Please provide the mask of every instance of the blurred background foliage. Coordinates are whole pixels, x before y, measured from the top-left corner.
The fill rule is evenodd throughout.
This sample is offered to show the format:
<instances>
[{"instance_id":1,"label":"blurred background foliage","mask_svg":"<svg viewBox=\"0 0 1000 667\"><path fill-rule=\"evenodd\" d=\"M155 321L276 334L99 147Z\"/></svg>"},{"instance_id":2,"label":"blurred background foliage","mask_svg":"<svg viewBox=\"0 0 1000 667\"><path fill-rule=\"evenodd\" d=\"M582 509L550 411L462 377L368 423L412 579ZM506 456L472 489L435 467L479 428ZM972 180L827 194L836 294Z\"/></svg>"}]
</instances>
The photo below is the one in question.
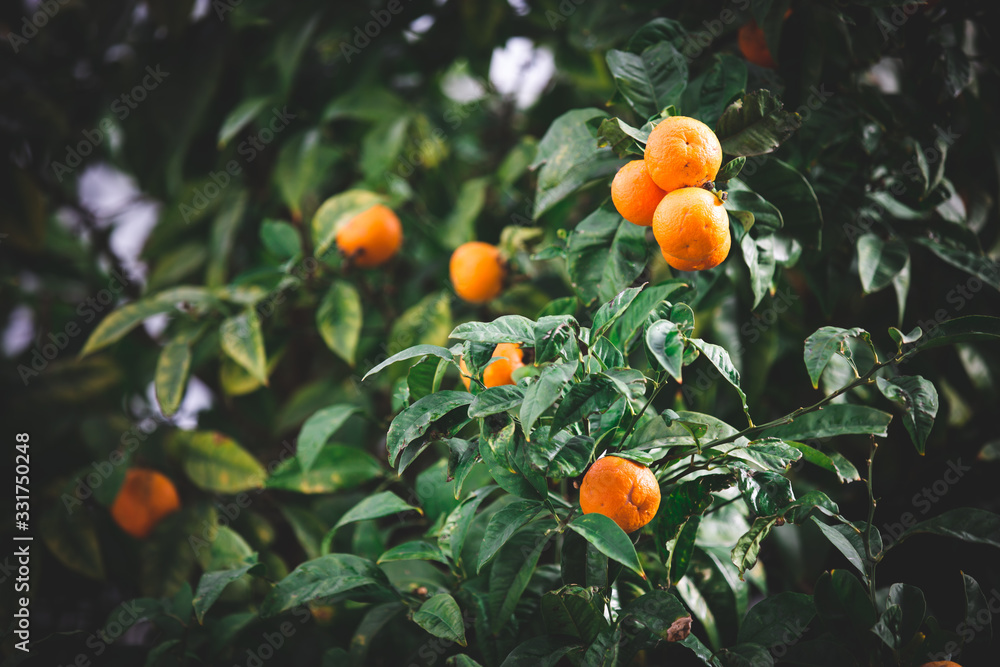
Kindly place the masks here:
<instances>
[{"instance_id":1,"label":"blurred background foliage","mask_svg":"<svg viewBox=\"0 0 1000 667\"><path fill-rule=\"evenodd\" d=\"M0 378L7 431L31 433L33 529L37 535L32 608L36 638L57 632L46 649L72 656L121 600L166 596L183 608L186 581L252 547L277 577L318 552L320 539L348 508L388 480L384 432L407 389L396 377L360 383L361 375L386 356L417 342L443 344L455 323L514 312L534 318L550 301L574 295L563 262L529 260L607 198L611 173L535 215L536 146L554 119L571 108L592 107L643 124L617 94L604 57L655 16L678 20L690 33L684 50L693 74L738 57L737 29L753 17L764 25L778 69L747 65L747 90L767 87L804 118L802 128L774 155L805 176L818 200L822 234L788 246L802 255L776 274L771 292L755 308L750 275L735 254L719 269L691 278L701 336L729 348L756 414L778 416L815 399L801 358L802 340L821 325L863 326L888 346L882 332L960 315L1000 313L999 143L996 3L961 0L901 5L886 0L602 2L598 0L401 0L395 15L381 3L266 2L261 0L67 2L4 4L0 24L9 46L0 47L0 189L0 321L5 322ZM934 380L943 402L924 457L916 457L897 419L877 461L878 526L903 515L970 505L1000 512L996 490L1000 350L968 344L921 354L907 371ZM382 270L344 272L338 258L315 264L314 214L324 200L354 188L377 192L397 210L406 232L403 252ZM118 448L131 462L164 470L178 483L185 510L146 544L124 536L107 515L127 465L104 465ZM961 619L963 601L954 552L932 538L918 538L883 564L883 578L921 585L941 619ZM487 307L473 308L454 299L446 278L450 250L472 238L505 245L518 275L503 297ZM781 531L762 551L769 591L808 591L820 572L844 562L809 526ZM315 466L326 473L322 484L284 463L303 421L331 403L358 406ZM78 360L84 342L113 306L182 286L192 286L115 345ZM260 314L267 369L255 373L220 352L219 322L239 315L249 302ZM349 645L359 612L338 606L304 625L288 660L314 663L327 647ZM222 440L253 456L224 463L248 475L261 465L272 475L267 489L227 487L198 465L198 453ZM179 339L190 343L190 379L174 382L175 414L165 418L152 383L164 345ZM456 502L433 486L443 475L440 462L405 479L432 522ZM337 535L337 550L376 557L387 545L388 530L367 522ZM677 404L728 419L740 414L736 402L710 388L676 396ZM986 547L962 546L962 565L989 592L1000 584ZM157 633L146 624L129 632L110 654L121 664L137 664ZM260 636L235 624L203 655L242 655ZM863 515L864 485L850 483L831 494L848 517ZM975 467L931 501L917 499L957 461ZM815 225L777 190L762 193L781 208L788 226ZM69 514L66 499L94 471L100 478L80 506ZM215 528L242 490L253 499L226 530ZM838 448L861 468L868 443L845 438ZM837 388L847 369L833 363L820 388ZM655 256L641 279L668 277L669 269ZM796 488L827 482L816 471L802 470ZM203 531L214 547L199 553L186 539ZM734 638L736 621L719 612L721 631ZM24 22L40 11L48 18L39 29Z\"/></svg>"}]
</instances>

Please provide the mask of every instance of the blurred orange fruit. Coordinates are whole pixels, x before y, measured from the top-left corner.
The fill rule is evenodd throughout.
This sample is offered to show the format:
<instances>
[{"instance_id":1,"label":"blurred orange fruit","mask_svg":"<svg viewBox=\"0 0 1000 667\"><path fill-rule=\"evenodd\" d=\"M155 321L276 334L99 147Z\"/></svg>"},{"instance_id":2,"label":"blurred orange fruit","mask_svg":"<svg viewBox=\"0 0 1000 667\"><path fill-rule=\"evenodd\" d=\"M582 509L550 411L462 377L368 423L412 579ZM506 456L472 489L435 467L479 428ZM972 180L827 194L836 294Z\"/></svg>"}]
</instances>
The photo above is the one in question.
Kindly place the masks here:
<instances>
[{"instance_id":1,"label":"blurred orange fruit","mask_svg":"<svg viewBox=\"0 0 1000 667\"><path fill-rule=\"evenodd\" d=\"M609 517L627 533L635 532L653 519L659 507L661 496L657 480L650 469L627 459L609 455L597 460L586 473L580 488L580 505L585 514L598 513Z\"/></svg>"},{"instance_id":2,"label":"blurred orange fruit","mask_svg":"<svg viewBox=\"0 0 1000 667\"><path fill-rule=\"evenodd\" d=\"M487 388L499 386L517 384L512 378L513 372L524 366L523 359L523 352L518 344L512 343L501 343L496 346L491 358L499 360L489 364L483 372L483 383Z\"/></svg>"},{"instance_id":3,"label":"blurred orange fruit","mask_svg":"<svg viewBox=\"0 0 1000 667\"><path fill-rule=\"evenodd\" d=\"M683 188L667 194L654 213L653 232L665 260L673 268L684 271L693 271L709 269L718 265L727 257L731 244L728 215L723 204L716 195L702 188Z\"/></svg>"},{"instance_id":4,"label":"blurred orange fruit","mask_svg":"<svg viewBox=\"0 0 1000 667\"><path fill-rule=\"evenodd\" d=\"M622 167L614 177L611 187L612 200L616 208L623 218L635 224L643 226L651 226L655 209L666 193L650 177L644 160L633 160Z\"/></svg>"},{"instance_id":5,"label":"blurred orange fruit","mask_svg":"<svg viewBox=\"0 0 1000 667\"><path fill-rule=\"evenodd\" d=\"M485 303L495 298L501 293L506 275L506 267L496 246L482 242L469 242L460 246L453 252L449 266L451 280L457 294L465 301L476 304Z\"/></svg>"},{"instance_id":6,"label":"blurred orange fruit","mask_svg":"<svg viewBox=\"0 0 1000 667\"><path fill-rule=\"evenodd\" d=\"M722 148L717 136L707 125L695 119L682 116L666 117L652 130L645 148L644 161L650 177L657 186L668 193L679 188L700 186L715 179L722 162Z\"/></svg>"},{"instance_id":7,"label":"blurred orange fruit","mask_svg":"<svg viewBox=\"0 0 1000 667\"><path fill-rule=\"evenodd\" d=\"M126 473L124 482L111 508L111 514L116 523L126 532L139 539L146 538L162 519L180 508L180 501L175 487L169 478L155 470L139 468L131 468Z\"/></svg>"},{"instance_id":8,"label":"blurred orange fruit","mask_svg":"<svg viewBox=\"0 0 1000 667\"><path fill-rule=\"evenodd\" d=\"M336 240L337 245L348 261L361 268L371 268L383 264L397 252L401 245L403 236L400 222L394 211L383 205L377 204L353 218L337 231Z\"/></svg>"}]
</instances>

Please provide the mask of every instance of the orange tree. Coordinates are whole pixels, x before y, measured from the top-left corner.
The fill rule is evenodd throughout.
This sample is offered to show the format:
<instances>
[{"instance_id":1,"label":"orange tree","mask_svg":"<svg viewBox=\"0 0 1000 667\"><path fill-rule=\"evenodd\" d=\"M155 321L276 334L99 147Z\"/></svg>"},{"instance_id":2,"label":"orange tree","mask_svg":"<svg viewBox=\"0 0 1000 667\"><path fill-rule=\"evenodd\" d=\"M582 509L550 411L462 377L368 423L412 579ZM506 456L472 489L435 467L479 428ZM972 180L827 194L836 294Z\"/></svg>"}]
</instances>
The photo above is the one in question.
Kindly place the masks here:
<instances>
[{"instance_id":1,"label":"orange tree","mask_svg":"<svg viewBox=\"0 0 1000 667\"><path fill-rule=\"evenodd\" d=\"M61 5L42 30L5 16L13 56L3 100L25 99L2 128L9 147L0 251L9 339L28 326L27 344L5 343L4 412L31 464L30 527L39 561L31 576L32 634L5 636L10 664L289 664L358 665L898 664L987 660L1000 524L988 480L995 475L998 313L995 48L983 30L997 10L958 0L923 4L873 0L673 2L413 2L327 11L323 4L246 1L201 6ZM553 53L557 72L537 103L519 101L517 85L487 82L492 49L519 34ZM112 169L160 211L139 255L125 262L116 215L93 192Z\"/></svg>"}]
</instances>

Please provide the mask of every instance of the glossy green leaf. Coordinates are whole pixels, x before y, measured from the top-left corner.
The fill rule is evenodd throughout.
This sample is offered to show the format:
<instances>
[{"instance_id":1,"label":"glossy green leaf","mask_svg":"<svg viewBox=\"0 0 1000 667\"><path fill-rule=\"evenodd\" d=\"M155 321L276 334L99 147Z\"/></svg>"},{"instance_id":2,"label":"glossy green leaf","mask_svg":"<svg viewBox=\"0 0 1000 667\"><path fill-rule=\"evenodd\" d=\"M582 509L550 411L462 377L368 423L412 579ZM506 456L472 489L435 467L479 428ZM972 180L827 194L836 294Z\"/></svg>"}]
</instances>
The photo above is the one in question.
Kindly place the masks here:
<instances>
[{"instance_id":1,"label":"glossy green leaf","mask_svg":"<svg viewBox=\"0 0 1000 667\"><path fill-rule=\"evenodd\" d=\"M390 426L387 436L387 446L389 453L389 461L394 465L401 452L417 439L423 438L432 425L450 413L470 404L473 399L472 395L463 391L443 391L425 397L417 401L397 415Z\"/></svg>"},{"instance_id":2,"label":"glossy green leaf","mask_svg":"<svg viewBox=\"0 0 1000 667\"><path fill-rule=\"evenodd\" d=\"M537 515L542 508L537 501L522 501L514 501L491 516L480 544L477 573L484 567L519 529Z\"/></svg>"},{"instance_id":3,"label":"glossy green leaf","mask_svg":"<svg viewBox=\"0 0 1000 667\"><path fill-rule=\"evenodd\" d=\"M266 220L261 224L260 235L261 241L266 249L277 258L281 260L286 260L301 254L301 240L298 230L287 222L279 220Z\"/></svg>"},{"instance_id":4,"label":"glossy green leaf","mask_svg":"<svg viewBox=\"0 0 1000 667\"><path fill-rule=\"evenodd\" d=\"M218 599L228 585L248 573L263 574L266 570L265 566L258 562L256 552L246 560L244 565L230 569L208 572L204 573L199 581L193 602L194 613L199 623L204 623L205 615Z\"/></svg>"},{"instance_id":5,"label":"glossy green leaf","mask_svg":"<svg viewBox=\"0 0 1000 667\"><path fill-rule=\"evenodd\" d=\"M517 386L511 385L503 385L486 389L477 395L469 406L468 416L474 419L515 409L521 406L524 399L524 390Z\"/></svg>"},{"instance_id":6,"label":"glossy green leaf","mask_svg":"<svg viewBox=\"0 0 1000 667\"><path fill-rule=\"evenodd\" d=\"M158 357L154 380L156 397L161 411L165 417L171 416L177 412L183 398L187 385L191 364L192 355L189 341L183 338L175 338L167 343L162 349Z\"/></svg>"},{"instance_id":7,"label":"glossy green leaf","mask_svg":"<svg viewBox=\"0 0 1000 667\"><path fill-rule=\"evenodd\" d=\"M461 610L453 597L445 593L439 593L424 602L413 616L413 621L429 633L446 640L455 642L462 646L467 646L464 621Z\"/></svg>"},{"instance_id":8,"label":"glossy green leaf","mask_svg":"<svg viewBox=\"0 0 1000 667\"><path fill-rule=\"evenodd\" d=\"M644 572L636 554L634 546L626 533L610 518L601 514L592 513L578 516L567 527L582 536L602 553L614 560L621 563L645 579Z\"/></svg>"},{"instance_id":9,"label":"glossy green leaf","mask_svg":"<svg viewBox=\"0 0 1000 667\"><path fill-rule=\"evenodd\" d=\"M458 325L449 335L450 338L494 345L501 343L520 343L530 345L534 343L535 338L533 322L527 318L519 315L506 315L497 318L491 322L469 322Z\"/></svg>"},{"instance_id":10,"label":"glossy green leaf","mask_svg":"<svg viewBox=\"0 0 1000 667\"><path fill-rule=\"evenodd\" d=\"M524 432L530 434L538 418L555 403L567 383L571 380L579 364L575 360L569 363L557 364L545 368L540 375L525 391L519 416Z\"/></svg>"},{"instance_id":11,"label":"glossy green leaf","mask_svg":"<svg viewBox=\"0 0 1000 667\"><path fill-rule=\"evenodd\" d=\"M738 641L742 643L754 643L768 648L791 644L805 633L816 614L816 609L811 595L786 591L767 597L756 604L748 611L739 630Z\"/></svg>"},{"instance_id":12,"label":"glossy green leaf","mask_svg":"<svg viewBox=\"0 0 1000 667\"><path fill-rule=\"evenodd\" d=\"M324 446L329 439L348 419L352 415L359 412L359 407L345 404L327 407L316 412L306 420L298 436L296 446L296 454L303 472L309 472Z\"/></svg>"},{"instance_id":13,"label":"glossy green leaf","mask_svg":"<svg viewBox=\"0 0 1000 667\"><path fill-rule=\"evenodd\" d=\"M892 418L890 414L867 406L847 404L829 404L819 411L807 413L795 418L791 423L768 429L763 434L785 440L805 440L853 434L869 434L883 437L887 436L887 427Z\"/></svg>"},{"instance_id":14,"label":"glossy green leaf","mask_svg":"<svg viewBox=\"0 0 1000 667\"><path fill-rule=\"evenodd\" d=\"M641 54L637 54L614 50L609 51L606 56L607 64L618 89L637 113L642 117L647 117L657 113L666 106L679 103L680 95L688 83L688 63L678 50L666 42L660 42L645 49Z\"/></svg>"},{"instance_id":15,"label":"glossy green leaf","mask_svg":"<svg viewBox=\"0 0 1000 667\"><path fill-rule=\"evenodd\" d=\"M815 389L819 386L820 377L834 355L839 354L844 355L847 339L853 337L867 340L869 336L867 332L859 328L846 329L830 326L826 326L817 330L805 340L803 353L806 366Z\"/></svg>"},{"instance_id":16,"label":"glossy green leaf","mask_svg":"<svg viewBox=\"0 0 1000 667\"><path fill-rule=\"evenodd\" d=\"M558 431L570 424L581 421L594 412L605 412L611 403L611 397L614 393L613 383L607 377L596 375L592 375L579 382L571 385L556 411L551 426L553 432Z\"/></svg>"},{"instance_id":17,"label":"glossy green leaf","mask_svg":"<svg viewBox=\"0 0 1000 667\"><path fill-rule=\"evenodd\" d=\"M316 311L316 324L321 336L329 349L351 366L355 365L355 356L361 333L363 313L360 295L354 286L344 280L337 280L332 283Z\"/></svg>"},{"instance_id":18,"label":"glossy green leaf","mask_svg":"<svg viewBox=\"0 0 1000 667\"><path fill-rule=\"evenodd\" d=\"M450 562L437 545L422 541L410 541L396 546L384 552L379 558L377 563L411 560L432 560L446 565Z\"/></svg>"},{"instance_id":19,"label":"glossy green leaf","mask_svg":"<svg viewBox=\"0 0 1000 667\"><path fill-rule=\"evenodd\" d=\"M271 102L271 98L267 95L245 99L229 112L219 130L217 141L220 148L224 148L242 129L264 111Z\"/></svg>"},{"instance_id":20,"label":"glossy green leaf","mask_svg":"<svg viewBox=\"0 0 1000 667\"><path fill-rule=\"evenodd\" d=\"M265 352L260 318L254 310L250 309L239 315L227 318L221 325L219 330L222 349L229 357L247 371L262 384L268 385L267 370L267 362Z\"/></svg>"},{"instance_id":21,"label":"glossy green leaf","mask_svg":"<svg viewBox=\"0 0 1000 667\"><path fill-rule=\"evenodd\" d=\"M882 377L876 378L877 387L885 397L899 405L905 410L903 423L919 453L923 455L928 435L933 427L939 405L937 391L932 383L920 376L898 376L887 380Z\"/></svg>"},{"instance_id":22,"label":"glossy green leaf","mask_svg":"<svg viewBox=\"0 0 1000 667\"><path fill-rule=\"evenodd\" d=\"M632 127L619 118L604 118L598 128L599 146L610 148L620 158L642 159L644 152L644 148L649 136L648 132Z\"/></svg>"},{"instance_id":23,"label":"glossy green leaf","mask_svg":"<svg viewBox=\"0 0 1000 667\"><path fill-rule=\"evenodd\" d=\"M874 234L864 234L857 239L858 269L862 287L866 293L876 292L892 284L894 278L909 264L910 258L906 244L902 240L894 239L886 241Z\"/></svg>"},{"instance_id":24,"label":"glossy green leaf","mask_svg":"<svg viewBox=\"0 0 1000 667\"><path fill-rule=\"evenodd\" d=\"M856 577L846 570L832 570L821 575L815 586L814 601L819 612L829 623L851 626L865 632L874 626L877 620L876 612L863 585Z\"/></svg>"},{"instance_id":25,"label":"glossy green leaf","mask_svg":"<svg viewBox=\"0 0 1000 667\"><path fill-rule=\"evenodd\" d=\"M719 372L723 379L733 386L740 397L743 410L749 422L750 418L746 395L741 387L740 375L733 364L728 351L723 347L706 342L700 339L690 339L690 343L702 353L705 357Z\"/></svg>"},{"instance_id":26,"label":"glossy green leaf","mask_svg":"<svg viewBox=\"0 0 1000 667\"><path fill-rule=\"evenodd\" d=\"M721 115L716 126L716 131L725 153L734 156L748 156L765 154L773 151L792 135L801 126L802 121L798 114L783 110L783 105L776 95L766 90L757 90L730 104Z\"/></svg>"},{"instance_id":27,"label":"glossy green leaf","mask_svg":"<svg viewBox=\"0 0 1000 667\"><path fill-rule=\"evenodd\" d=\"M645 340L647 348L662 369L668 372L670 376L679 382L682 380L682 374L684 350L684 340L676 324L669 320L660 320L655 322L646 329Z\"/></svg>"},{"instance_id":28,"label":"glossy green leaf","mask_svg":"<svg viewBox=\"0 0 1000 667\"><path fill-rule=\"evenodd\" d=\"M453 360L452 352L448 349L440 346L423 344L414 346L395 354L378 364L366 373L362 380L365 380L372 375L397 362L410 359L429 355L438 357L445 360Z\"/></svg>"},{"instance_id":29,"label":"glossy green leaf","mask_svg":"<svg viewBox=\"0 0 1000 667\"><path fill-rule=\"evenodd\" d=\"M489 577L489 607L492 632L499 633L510 619L534 572L539 559L551 537L544 525L529 525L516 534L501 548L491 569Z\"/></svg>"},{"instance_id":30,"label":"glossy green leaf","mask_svg":"<svg viewBox=\"0 0 1000 667\"><path fill-rule=\"evenodd\" d=\"M265 598L260 607L260 615L266 619L313 600L344 594L363 594L373 589L385 593L395 593L384 572L369 560L349 554L328 554L301 564L289 575L277 583Z\"/></svg>"},{"instance_id":31,"label":"glossy green leaf","mask_svg":"<svg viewBox=\"0 0 1000 667\"><path fill-rule=\"evenodd\" d=\"M1000 515L985 510L974 508L961 508L947 511L937 516L917 524L907 529L894 544L901 542L917 534L928 534L952 537L967 542L1000 547Z\"/></svg>"},{"instance_id":32,"label":"glossy green leaf","mask_svg":"<svg viewBox=\"0 0 1000 667\"><path fill-rule=\"evenodd\" d=\"M764 539L778 521L778 517L759 517L755 519L749 531L739 538L732 551L732 561L738 569L741 578L746 570L750 569L756 564L761 545Z\"/></svg>"},{"instance_id":33,"label":"glossy green leaf","mask_svg":"<svg viewBox=\"0 0 1000 667\"><path fill-rule=\"evenodd\" d=\"M358 448L340 445L325 445L318 453L309 471L303 471L298 457L290 458L277 467L267 481L267 488L287 490L307 494L320 494L353 489L366 482L382 475L382 467L373 456Z\"/></svg>"},{"instance_id":34,"label":"glossy green leaf","mask_svg":"<svg viewBox=\"0 0 1000 667\"><path fill-rule=\"evenodd\" d=\"M184 433L181 437L183 449L183 463L186 474L195 485L204 490L222 493L236 493L262 487L268 478L267 472L258 460L233 440L222 434L214 432L197 431Z\"/></svg>"},{"instance_id":35,"label":"glossy green leaf","mask_svg":"<svg viewBox=\"0 0 1000 667\"><path fill-rule=\"evenodd\" d=\"M594 641L598 635L609 627L599 603L595 601L593 592L580 586L568 586L549 592L542 596L540 607L546 631L551 635L565 635L575 637L588 644Z\"/></svg>"}]
</instances>

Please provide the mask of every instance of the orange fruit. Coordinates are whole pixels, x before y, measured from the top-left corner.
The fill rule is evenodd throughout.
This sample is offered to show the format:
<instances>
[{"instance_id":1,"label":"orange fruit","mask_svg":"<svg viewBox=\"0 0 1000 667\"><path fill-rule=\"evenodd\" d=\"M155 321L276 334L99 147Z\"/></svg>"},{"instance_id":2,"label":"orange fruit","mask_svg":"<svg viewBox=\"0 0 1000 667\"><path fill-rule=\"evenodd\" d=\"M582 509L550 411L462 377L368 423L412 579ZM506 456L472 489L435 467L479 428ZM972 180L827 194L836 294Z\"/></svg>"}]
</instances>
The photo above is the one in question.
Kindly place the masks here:
<instances>
[{"instance_id":1,"label":"orange fruit","mask_svg":"<svg viewBox=\"0 0 1000 667\"><path fill-rule=\"evenodd\" d=\"M728 215L723 204L716 195L702 188L683 188L667 194L654 213L653 232L665 260L673 268L684 271L693 271L709 269L719 265L728 255L731 244Z\"/></svg>"},{"instance_id":2,"label":"orange fruit","mask_svg":"<svg viewBox=\"0 0 1000 667\"><path fill-rule=\"evenodd\" d=\"M513 372L524 366L523 359L523 352L516 343L501 343L496 346L491 358L500 359L489 364L483 372L483 383L488 388L504 385L512 385L517 383L512 379Z\"/></svg>"},{"instance_id":3,"label":"orange fruit","mask_svg":"<svg viewBox=\"0 0 1000 667\"><path fill-rule=\"evenodd\" d=\"M740 50L748 61L762 67L773 69L777 66L767 46L764 31L758 25L754 19L739 28L738 34L738 42Z\"/></svg>"},{"instance_id":4,"label":"orange fruit","mask_svg":"<svg viewBox=\"0 0 1000 667\"><path fill-rule=\"evenodd\" d=\"M650 177L644 160L634 160L624 165L616 174L611 185L612 200L616 208L623 218L637 225L648 226L652 224L653 214L657 206L666 193Z\"/></svg>"},{"instance_id":5,"label":"orange fruit","mask_svg":"<svg viewBox=\"0 0 1000 667\"><path fill-rule=\"evenodd\" d=\"M465 387L467 391L471 391L471 374L463 358L459 359L460 376L461 380Z\"/></svg>"},{"instance_id":6,"label":"orange fruit","mask_svg":"<svg viewBox=\"0 0 1000 667\"><path fill-rule=\"evenodd\" d=\"M933 662L924 663L921 667L961 667L959 664L952 661L937 661Z\"/></svg>"},{"instance_id":7,"label":"orange fruit","mask_svg":"<svg viewBox=\"0 0 1000 667\"><path fill-rule=\"evenodd\" d=\"M586 473L580 488L580 505L585 514L598 513L609 517L628 534L640 529L654 518L660 503L661 495L657 480L649 468L627 459L609 455L597 460Z\"/></svg>"},{"instance_id":8,"label":"orange fruit","mask_svg":"<svg viewBox=\"0 0 1000 667\"><path fill-rule=\"evenodd\" d=\"M668 193L681 187L697 187L714 180L722 162L722 148L717 136L707 125L691 117L675 116L663 119L651 132L645 150L644 159L647 170L655 184Z\"/></svg>"},{"instance_id":9,"label":"orange fruit","mask_svg":"<svg viewBox=\"0 0 1000 667\"><path fill-rule=\"evenodd\" d=\"M501 293L506 275L506 267L496 246L482 242L468 242L458 247L453 253L450 260L450 278L457 294L465 301L476 304L485 303L495 298Z\"/></svg>"},{"instance_id":10,"label":"orange fruit","mask_svg":"<svg viewBox=\"0 0 1000 667\"><path fill-rule=\"evenodd\" d=\"M126 532L139 539L146 538L162 519L180 508L180 501L175 487L169 478L154 469L132 468L126 472L125 480L111 508L111 514L116 523Z\"/></svg>"},{"instance_id":11,"label":"orange fruit","mask_svg":"<svg viewBox=\"0 0 1000 667\"><path fill-rule=\"evenodd\" d=\"M394 255L401 246L403 236L400 221L394 212L384 205L378 204L351 219L337 231L336 242L339 249L354 265L363 268L371 268L382 264Z\"/></svg>"}]
</instances>

